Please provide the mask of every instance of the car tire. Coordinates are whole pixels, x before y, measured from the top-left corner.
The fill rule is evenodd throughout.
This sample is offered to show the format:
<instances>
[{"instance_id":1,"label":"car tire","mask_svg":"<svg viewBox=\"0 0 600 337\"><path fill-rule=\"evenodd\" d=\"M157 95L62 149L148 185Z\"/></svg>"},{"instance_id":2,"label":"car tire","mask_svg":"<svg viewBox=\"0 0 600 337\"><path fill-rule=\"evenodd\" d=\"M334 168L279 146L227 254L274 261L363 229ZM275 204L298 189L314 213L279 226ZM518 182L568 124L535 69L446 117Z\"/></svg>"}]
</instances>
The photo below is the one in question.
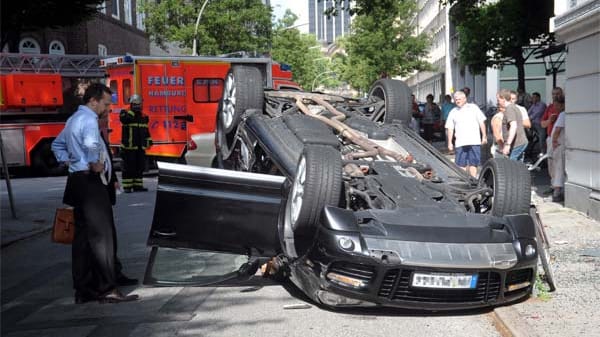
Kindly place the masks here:
<instances>
[{"instance_id":1,"label":"car tire","mask_svg":"<svg viewBox=\"0 0 600 337\"><path fill-rule=\"evenodd\" d=\"M31 165L37 175L44 176L54 176L63 175L67 174L67 166L61 165L56 159L51 149L52 140L47 140L40 144L31 154Z\"/></svg>"},{"instance_id":2,"label":"car tire","mask_svg":"<svg viewBox=\"0 0 600 337\"><path fill-rule=\"evenodd\" d=\"M262 73L259 69L253 66L241 65L234 65L229 71L226 77L224 85L223 94L220 104L219 117L225 132L228 134L233 132L237 127L241 119L243 113L248 109L263 109L264 98Z\"/></svg>"},{"instance_id":3,"label":"car tire","mask_svg":"<svg viewBox=\"0 0 600 337\"><path fill-rule=\"evenodd\" d=\"M340 204L342 189L342 164L340 152L331 146L317 145L306 145L302 154L299 159L294 178L291 185L285 208L284 231L284 237L293 238L295 252L287 252L291 256L299 256L305 253L312 244L323 209L327 205L336 206Z\"/></svg>"},{"instance_id":4,"label":"car tire","mask_svg":"<svg viewBox=\"0 0 600 337\"><path fill-rule=\"evenodd\" d=\"M531 200L531 178L529 172L523 163L505 158L494 158L487 161L482 168L480 173L479 184L482 187L490 187L494 191L490 201L489 210L492 215L497 216L520 214L528 214Z\"/></svg>"},{"instance_id":5,"label":"car tire","mask_svg":"<svg viewBox=\"0 0 600 337\"><path fill-rule=\"evenodd\" d=\"M382 117L373 117L377 119L376 122L382 122L385 124L390 124L396 120L401 122L408 126L410 123L412 115L411 90L403 81L388 79L380 79L375 82L369 91L369 101L384 100L385 102L385 111Z\"/></svg>"}]
</instances>

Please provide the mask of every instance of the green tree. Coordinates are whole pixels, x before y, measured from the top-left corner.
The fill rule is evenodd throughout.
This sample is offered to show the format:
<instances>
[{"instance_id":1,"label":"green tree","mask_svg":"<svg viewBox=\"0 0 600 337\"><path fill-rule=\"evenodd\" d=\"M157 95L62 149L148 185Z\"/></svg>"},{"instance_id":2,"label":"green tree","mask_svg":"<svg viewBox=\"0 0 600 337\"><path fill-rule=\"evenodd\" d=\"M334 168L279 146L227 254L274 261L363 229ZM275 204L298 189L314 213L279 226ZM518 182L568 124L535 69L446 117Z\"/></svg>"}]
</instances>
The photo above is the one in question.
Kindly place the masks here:
<instances>
[{"instance_id":1,"label":"green tree","mask_svg":"<svg viewBox=\"0 0 600 337\"><path fill-rule=\"evenodd\" d=\"M74 0L70 1L58 0L6 0L1 2L1 21L0 48L7 44L10 52L18 52L18 44L20 40L21 33L26 32L34 31L45 28L52 28L63 27L77 24L94 16L98 11L104 0Z\"/></svg>"},{"instance_id":2,"label":"green tree","mask_svg":"<svg viewBox=\"0 0 600 337\"><path fill-rule=\"evenodd\" d=\"M265 5L259 0L215 0L209 1L202 14L198 28L197 40L199 54L212 55L239 51L256 52L263 52L267 50L271 39L271 8ZM204 0L142 0L141 3L146 12L146 29L152 40L162 47L169 41L178 42L181 48L192 48L193 44L196 19Z\"/></svg>"},{"instance_id":3,"label":"green tree","mask_svg":"<svg viewBox=\"0 0 600 337\"><path fill-rule=\"evenodd\" d=\"M314 35L306 34L301 34L298 29L294 28L294 24L298 17L288 9L282 18L274 25L272 49L271 54L273 59L291 66L293 75L293 80L299 84L306 90L310 90L313 82L317 76L329 70L328 66L328 59L324 57L320 50L320 46Z\"/></svg>"},{"instance_id":4,"label":"green tree","mask_svg":"<svg viewBox=\"0 0 600 337\"><path fill-rule=\"evenodd\" d=\"M451 19L456 25L460 42L459 53L460 64L467 65L473 73L483 73L487 67L514 64L517 69L519 89L525 90L525 63L535 52L553 42L553 35L549 31L549 18L553 16L554 1L538 0L523 1L519 0L501 0L491 3L487 3L483 0L449 0L449 4L454 4L450 14Z\"/></svg>"},{"instance_id":5,"label":"green tree","mask_svg":"<svg viewBox=\"0 0 600 337\"><path fill-rule=\"evenodd\" d=\"M426 70L431 67L425 60L429 45L429 39L425 33L415 34L414 18L417 12L416 1L412 0L397 1L387 0L378 0L376 1L357 1L356 6L353 10L356 15L352 24L352 32L347 39L343 42L347 55L344 61L342 77L354 87L365 90L378 78L384 76L405 76L415 70Z\"/></svg>"}]
</instances>

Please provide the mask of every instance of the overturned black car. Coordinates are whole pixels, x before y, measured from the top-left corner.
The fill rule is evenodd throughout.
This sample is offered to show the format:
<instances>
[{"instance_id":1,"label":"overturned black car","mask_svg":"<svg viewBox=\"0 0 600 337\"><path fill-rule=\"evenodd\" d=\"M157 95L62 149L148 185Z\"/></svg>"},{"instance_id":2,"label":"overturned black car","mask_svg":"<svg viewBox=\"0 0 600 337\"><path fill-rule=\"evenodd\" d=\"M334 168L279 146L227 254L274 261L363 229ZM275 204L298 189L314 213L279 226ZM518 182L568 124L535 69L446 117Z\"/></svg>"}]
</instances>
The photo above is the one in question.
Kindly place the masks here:
<instances>
[{"instance_id":1,"label":"overturned black car","mask_svg":"<svg viewBox=\"0 0 600 337\"><path fill-rule=\"evenodd\" d=\"M266 273L289 279L314 301L328 307L383 306L437 310L461 309L497 305L530 296L534 284L538 257L534 223L530 214L530 176L524 165L507 159L492 159L483 166L479 179L472 178L407 127L410 117L410 90L403 82L389 79L375 81L367 99L359 100L319 93L263 90L261 73L250 65L232 67L226 81L217 123L216 144L219 169L159 163L159 183L154 217L148 243L153 249L146 273L146 284L208 284L255 273L260 262L270 259ZM238 254L229 259L211 251ZM170 267L158 266L162 258ZM185 257L174 262L178 253Z\"/></svg>"}]
</instances>

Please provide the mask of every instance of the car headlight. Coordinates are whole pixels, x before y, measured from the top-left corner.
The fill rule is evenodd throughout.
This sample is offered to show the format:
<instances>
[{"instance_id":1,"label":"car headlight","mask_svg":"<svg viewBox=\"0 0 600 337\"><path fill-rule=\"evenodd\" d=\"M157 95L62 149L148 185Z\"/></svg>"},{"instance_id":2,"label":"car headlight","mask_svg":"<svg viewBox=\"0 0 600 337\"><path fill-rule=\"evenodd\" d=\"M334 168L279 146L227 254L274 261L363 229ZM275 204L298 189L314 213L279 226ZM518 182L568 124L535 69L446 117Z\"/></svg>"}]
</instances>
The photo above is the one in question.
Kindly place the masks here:
<instances>
[{"instance_id":1,"label":"car headlight","mask_svg":"<svg viewBox=\"0 0 600 337\"><path fill-rule=\"evenodd\" d=\"M338 245L344 250L349 251L353 251L355 246L354 241L351 239L347 237L340 237L338 240Z\"/></svg>"},{"instance_id":2,"label":"car headlight","mask_svg":"<svg viewBox=\"0 0 600 337\"><path fill-rule=\"evenodd\" d=\"M525 248L525 249L524 253L526 257L531 257L535 256L536 252L536 247L532 244L527 244Z\"/></svg>"}]
</instances>

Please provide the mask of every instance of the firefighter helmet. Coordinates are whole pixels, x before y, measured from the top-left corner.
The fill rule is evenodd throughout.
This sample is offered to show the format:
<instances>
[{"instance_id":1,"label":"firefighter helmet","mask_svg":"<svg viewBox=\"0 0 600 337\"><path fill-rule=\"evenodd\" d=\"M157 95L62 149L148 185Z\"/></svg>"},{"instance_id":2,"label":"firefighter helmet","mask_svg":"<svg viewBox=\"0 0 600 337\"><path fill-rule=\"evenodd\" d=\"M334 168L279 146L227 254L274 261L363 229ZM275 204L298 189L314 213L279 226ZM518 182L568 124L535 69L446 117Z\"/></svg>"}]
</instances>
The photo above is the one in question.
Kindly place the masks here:
<instances>
[{"instance_id":1,"label":"firefighter helmet","mask_svg":"<svg viewBox=\"0 0 600 337\"><path fill-rule=\"evenodd\" d=\"M129 103L132 104L140 104L142 103L142 99L140 95L137 94L133 94L129 99Z\"/></svg>"}]
</instances>

